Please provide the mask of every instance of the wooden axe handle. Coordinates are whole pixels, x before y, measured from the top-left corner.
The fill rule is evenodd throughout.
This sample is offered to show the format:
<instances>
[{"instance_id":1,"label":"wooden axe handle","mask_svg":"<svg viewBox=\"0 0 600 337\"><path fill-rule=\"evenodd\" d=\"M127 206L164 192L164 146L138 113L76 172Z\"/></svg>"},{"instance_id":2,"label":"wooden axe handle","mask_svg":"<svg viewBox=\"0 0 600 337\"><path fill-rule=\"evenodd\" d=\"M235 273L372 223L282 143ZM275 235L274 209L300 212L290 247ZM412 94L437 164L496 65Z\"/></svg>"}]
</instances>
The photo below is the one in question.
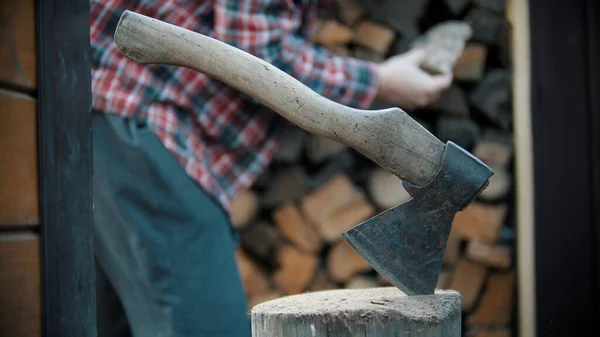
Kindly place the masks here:
<instances>
[{"instance_id":1,"label":"wooden axe handle","mask_svg":"<svg viewBox=\"0 0 600 337\"><path fill-rule=\"evenodd\" d=\"M129 58L140 64L166 64L186 67L203 73L243 92L308 132L337 141L353 148L398 177L417 185L424 185L436 174L441 163L444 144L398 107L380 110L364 110L352 108L339 104L320 95L288 74L268 63L242 50L210 37L130 11L124 11L115 32L115 42L120 51Z\"/></svg>"}]
</instances>

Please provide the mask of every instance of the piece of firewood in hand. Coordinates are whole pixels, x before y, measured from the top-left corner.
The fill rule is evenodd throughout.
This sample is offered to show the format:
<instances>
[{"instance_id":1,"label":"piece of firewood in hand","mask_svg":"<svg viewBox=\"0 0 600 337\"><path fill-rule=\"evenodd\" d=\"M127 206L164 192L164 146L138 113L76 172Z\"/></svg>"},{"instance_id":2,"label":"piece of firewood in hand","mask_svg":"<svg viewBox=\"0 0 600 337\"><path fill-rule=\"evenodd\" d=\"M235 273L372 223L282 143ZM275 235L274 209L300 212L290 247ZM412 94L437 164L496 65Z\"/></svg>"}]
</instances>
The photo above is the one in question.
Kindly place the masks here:
<instances>
[{"instance_id":1,"label":"piece of firewood in hand","mask_svg":"<svg viewBox=\"0 0 600 337\"><path fill-rule=\"evenodd\" d=\"M401 180L391 173L381 168L377 167L372 170L368 180L367 186L369 195L380 209L385 210L400 204L409 200L412 198L403 186Z\"/></svg>"},{"instance_id":2,"label":"piece of firewood in hand","mask_svg":"<svg viewBox=\"0 0 600 337\"><path fill-rule=\"evenodd\" d=\"M332 243L342 239L342 234L346 231L371 217L375 215L376 209L365 196L361 194L360 196L345 206L332 213L330 216L315 224L319 233L324 240L329 243Z\"/></svg>"},{"instance_id":3,"label":"piece of firewood in hand","mask_svg":"<svg viewBox=\"0 0 600 337\"><path fill-rule=\"evenodd\" d=\"M272 273L272 281L277 285L277 288L282 290L286 295L299 294L303 292L307 289L314 277L318 268L319 260L315 254L305 253L296 248L291 245L283 245L277 253L277 260L280 267Z\"/></svg>"},{"instance_id":4,"label":"piece of firewood in hand","mask_svg":"<svg viewBox=\"0 0 600 337\"><path fill-rule=\"evenodd\" d=\"M288 202L277 209L273 212L273 219L277 226L281 235L294 244L298 248L303 251L309 253L314 253L320 250L323 242L320 236L314 228L306 222L296 205Z\"/></svg>"},{"instance_id":5,"label":"piece of firewood in hand","mask_svg":"<svg viewBox=\"0 0 600 337\"><path fill-rule=\"evenodd\" d=\"M250 223L253 220L257 213L259 208L259 202L258 197L254 191L250 189L247 189L242 191L233 199L230 207L231 211L231 219L233 226L239 229L244 227Z\"/></svg>"},{"instance_id":6,"label":"piece of firewood in hand","mask_svg":"<svg viewBox=\"0 0 600 337\"><path fill-rule=\"evenodd\" d=\"M242 249L237 249L235 255L239 272L241 277L245 292L248 297L252 297L259 294L263 294L270 291L270 284L267 277L256 262L251 259Z\"/></svg>"},{"instance_id":7,"label":"piece of firewood in hand","mask_svg":"<svg viewBox=\"0 0 600 337\"><path fill-rule=\"evenodd\" d=\"M373 269L368 262L364 259L344 240L341 240L335 244L329 252L326 260L329 276L336 282L346 282L354 276L362 273L371 271Z\"/></svg>"},{"instance_id":8,"label":"piece of firewood in hand","mask_svg":"<svg viewBox=\"0 0 600 337\"><path fill-rule=\"evenodd\" d=\"M354 37L353 41L358 45L366 48L381 55L385 55L389 49L397 34L392 29L373 21L362 21L356 25Z\"/></svg>"},{"instance_id":9,"label":"piece of firewood in hand","mask_svg":"<svg viewBox=\"0 0 600 337\"><path fill-rule=\"evenodd\" d=\"M456 61L462 52L467 40L472 36L472 28L464 22L455 20L449 20L432 26L415 45L422 48L426 51L426 57L424 61L421 65L423 69L433 74L447 73L451 72Z\"/></svg>"}]
</instances>

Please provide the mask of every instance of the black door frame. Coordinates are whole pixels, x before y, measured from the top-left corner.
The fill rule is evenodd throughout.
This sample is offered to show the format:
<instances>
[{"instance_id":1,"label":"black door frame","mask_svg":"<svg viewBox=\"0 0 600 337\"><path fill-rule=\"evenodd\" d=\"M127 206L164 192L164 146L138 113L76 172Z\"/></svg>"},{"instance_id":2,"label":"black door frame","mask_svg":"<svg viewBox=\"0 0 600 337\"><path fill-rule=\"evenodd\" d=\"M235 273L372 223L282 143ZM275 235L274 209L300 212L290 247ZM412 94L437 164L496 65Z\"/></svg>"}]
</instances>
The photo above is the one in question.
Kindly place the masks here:
<instances>
[{"instance_id":1,"label":"black door frame","mask_svg":"<svg viewBox=\"0 0 600 337\"><path fill-rule=\"evenodd\" d=\"M89 34L90 6L88 0L36 0L36 28L38 76L38 122L39 176L41 236L42 292L42 335L46 337L73 336L81 337L96 336L96 296L92 238L92 165L90 43Z\"/></svg>"},{"instance_id":2,"label":"black door frame","mask_svg":"<svg viewBox=\"0 0 600 337\"><path fill-rule=\"evenodd\" d=\"M534 167L535 242L536 330L538 336L575 336L586 330L597 331L596 321L600 316L600 254L598 246L600 239L600 103L599 31L600 5L597 0L575 0L563 1L529 0L531 54L531 96Z\"/></svg>"}]
</instances>

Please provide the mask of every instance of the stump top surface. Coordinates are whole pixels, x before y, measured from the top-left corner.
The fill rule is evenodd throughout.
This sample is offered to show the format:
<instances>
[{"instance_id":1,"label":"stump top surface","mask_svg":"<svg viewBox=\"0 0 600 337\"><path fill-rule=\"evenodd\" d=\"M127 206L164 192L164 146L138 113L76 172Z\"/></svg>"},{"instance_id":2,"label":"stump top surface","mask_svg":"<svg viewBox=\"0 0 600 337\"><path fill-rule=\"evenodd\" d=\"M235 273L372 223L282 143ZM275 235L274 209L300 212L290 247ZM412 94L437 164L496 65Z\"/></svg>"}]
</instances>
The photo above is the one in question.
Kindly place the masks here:
<instances>
[{"instance_id":1,"label":"stump top surface","mask_svg":"<svg viewBox=\"0 0 600 337\"><path fill-rule=\"evenodd\" d=\"M436 290L434 295L426 295L408 296L396 287L381 287L366 289L340 289L314 292L288 296L261 303L253 307L251 311L253 314L274 315L289 315L298 317L320 315L364 319L368 319L375 316L387 317L392 319L399 318L404 320L434 323L444 321L461 310L461 297L458 292L451 290Z\"/></svg>"}]
</instances>

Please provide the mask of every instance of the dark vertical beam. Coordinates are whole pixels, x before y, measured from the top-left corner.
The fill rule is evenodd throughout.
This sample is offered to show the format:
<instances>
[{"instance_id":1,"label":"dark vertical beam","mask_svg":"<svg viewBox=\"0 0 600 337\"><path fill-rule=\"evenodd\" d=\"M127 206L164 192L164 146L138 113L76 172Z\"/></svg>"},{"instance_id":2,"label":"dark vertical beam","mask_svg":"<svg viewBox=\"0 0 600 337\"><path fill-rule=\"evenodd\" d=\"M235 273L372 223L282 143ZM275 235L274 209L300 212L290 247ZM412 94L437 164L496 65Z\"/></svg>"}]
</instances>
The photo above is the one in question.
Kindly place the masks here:
<instances>
[{"instance_id":1,"label":"dark vertical beam","mask_svg":"<svg viewBox=\"0 0 600 337\"><path fill-rule=\"evenodd\" d=\"M594 143L598 136L594 134L592 108L592 95L590 65L598 60L590 60L590 45L599 43L590 39L588 20L589 4L593 1L583 0L562 1L530 0L531 47L532 113L533 145L534 149L536 296L537 330L539 336L574 336L597 330L596 321L600 315L598 311L598 257L597 252L598 218L596 214L594 180L598 169Z\"/></svg>"},{"instance_id":2,"label":"dark vertical beam","mask_svg":"<svg viewBox=\"0 0 600 337\"><path fill-rule=\"evenodd\" d=\"M92 163L90 50L89 43L89 0L37 0L38 80L39 86L38 125L40 173L43 303L43 337L75 336L79 337L96 336L96 313L94 264L92 243Z\"/></svg>"}]
</instances>

